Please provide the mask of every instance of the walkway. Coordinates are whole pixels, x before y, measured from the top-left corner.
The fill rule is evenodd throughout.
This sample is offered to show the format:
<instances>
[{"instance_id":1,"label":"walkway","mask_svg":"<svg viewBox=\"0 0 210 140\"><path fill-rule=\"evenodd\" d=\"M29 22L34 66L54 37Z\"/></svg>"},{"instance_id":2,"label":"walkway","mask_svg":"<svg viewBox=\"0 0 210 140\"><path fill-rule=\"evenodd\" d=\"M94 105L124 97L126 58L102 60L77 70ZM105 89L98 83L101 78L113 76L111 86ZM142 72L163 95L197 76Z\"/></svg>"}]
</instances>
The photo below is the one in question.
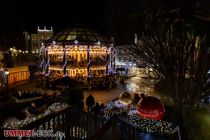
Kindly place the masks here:
<instances>
[{"instance_id":1,"label":"walkway","mask_svg":"<svg viewBox=\"0 0 210 140\"><path fill-rule=\"evenodd\" d=\"M144 77L149 77L144 73L143 69L140 69L138 75L127 80L127 84L125 85L118 83L116 88L114 89L102 90L98 90L84 91L84 99L91 93L94 97L96 102L103 103L110 101L118 97L122 92L127 91L133 92L144 93L147 95L149 95L154 96L158 98L165 104L171 104L172 102L171 98L168 96L158 92L154 91L154 80L152 79L146 78ZM42 89L40 88L36 88L35 86L37 81L33 80L33 81L28 80L28 81L21 82L10 86L17 88L18 90L22 90L39 91L42 93L46 92L49 94L51 94L55 92L59 92L60 91Z\"/></svg>"}]
</instances>

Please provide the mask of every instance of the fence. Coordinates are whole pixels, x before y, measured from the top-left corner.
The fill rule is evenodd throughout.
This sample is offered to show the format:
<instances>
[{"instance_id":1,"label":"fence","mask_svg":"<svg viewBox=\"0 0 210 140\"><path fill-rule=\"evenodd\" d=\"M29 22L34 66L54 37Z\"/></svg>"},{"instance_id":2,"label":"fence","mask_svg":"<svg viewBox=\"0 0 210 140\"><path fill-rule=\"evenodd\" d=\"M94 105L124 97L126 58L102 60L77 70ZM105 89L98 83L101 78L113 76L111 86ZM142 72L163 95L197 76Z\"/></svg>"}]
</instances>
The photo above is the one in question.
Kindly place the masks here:
<instances>
[{"instance_id":1,"label":"fence","mask_svg":"<svg viewBox=\"0 0 210 140\"><path fill-rule=\"evenodd\" d=\"M8 77L8 84L11 84L16 82L23 81L29 79L29 74L30 76L29 71L20 71L18 72L14 72L9 74Z\"/></svg>"},{"instance_id":2,"label":"fence","mask_svg":"<svg viewBox=\"0 0 210 140\"><path fill-rule=\"evenodd\" d=\"M136 126L124 118L120 117L116 115L114 115L106 122L100 130L96 132L96 134L91 138L94 140L109 140L107 139L114 140L119 140L117 139L124 140L136 140Z\"/></svg>"},{"instance_id":3,"label":"fence","mask_svg":"<svg viewBox=\"0 0 210 140\"><path fill-rule=\"evenodd\" d=\"M73 109L70 107L55 113L45 116L30 123L18 129L27 130L38 130L53 130L53 132L59 132L57 131L64 132L65 134L64 138L60 138L58 139L61 140L79 140L81 139L90 140L96 132L97 131L103 126L103 122L102 119L85 112ZM10 138L12 137L5 138L3 135L3 130L5 130L5 128L1 128L0 136L0 140L1 138L5 140L9 140L13 139L16 140L19 138ZM26 138L22 138L22 140L26 140L25 139L29 140L38 139L45 140L49 140L49 139L48 137L32 138L28 137ZM55 140L59 138L58 137L53 137L55 138L50 138L50 140Z\"/></svg>"}]
</instances>

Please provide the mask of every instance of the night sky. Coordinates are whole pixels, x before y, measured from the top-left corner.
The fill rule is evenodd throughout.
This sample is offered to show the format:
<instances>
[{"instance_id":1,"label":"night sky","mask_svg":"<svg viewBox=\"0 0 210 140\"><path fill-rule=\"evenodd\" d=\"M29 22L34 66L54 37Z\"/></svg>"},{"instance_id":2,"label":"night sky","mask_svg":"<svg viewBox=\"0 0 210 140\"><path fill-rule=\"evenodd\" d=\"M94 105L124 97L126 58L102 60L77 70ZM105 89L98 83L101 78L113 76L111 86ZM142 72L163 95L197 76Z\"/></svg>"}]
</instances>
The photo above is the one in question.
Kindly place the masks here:
<instances>
[{"instance_id":1,"label":"night sky","mask_svg":"<svg viewBox=\"0 0 210 140\"><path fill-rule=\"evenodd\" d=\"M14 32L17 30L25 30L31 33L36 33L37 26L43 29L45 25L49 29L52 25L54 29L54 33L56 33L75 24L84 24L92 28L97 30L108 38L114 37L117 44L129 44L133 42L134 34L136 33L140 34L144 26L142 21L139 17L139 13L143 12L142 8L144 7L146 0L50 0L7 0L3 1L0 1L0 15L1 19L0 24L0 37L2 32L8 32L8 30ZM7 38L11 38L9 35ZM0 42L1 45L1 39Z\"/></svg>"},{"instance_id":2,"label":"night sky","mask_svg":"<svg viewBox=\"0 0 210 140\"><path fill-rule=\"evenodd\" d=\"M26 1L18 0L8 0L5 2L1 2L0 14L1 18L1 29L13 28L17 28L21 27L27 30L32 30L36 29L38 25L41 27L46 26L50 27L52 25L55 30L60 30L70 25L79 23L94 26L97 28L101 28L101 24L104 16L104 5L103 0L70 0L66 1L62 0L53 0L49 1L39 0L30 0Z\"/></svg>"},{"instance_id":3,"label":"night sky","mask_svg":"<svg viewBox=\"0 0 210 140\"><path fill-rule=\"evenodd\" d=\"M156 4L160 5L166 8L170 7L174 7L181 6L182 10L187 11L191 8L194 7L191 0L184 0L184 2L181 0L171 0L175 3L170 2L166 0L0 0L0 34L6 30L14 31L18 29L29 31L31 33L35 32L38 26L43 29L46 25L48 29L53 25L54 32L58 32L75 24L84 24L88 26L92 27L110 38L114 37L117 43L122 44L129 44L133 41L134 35L136 32L139 36L142 32L145 24L145 18L144 12L145 8L153 9ZM204 4L202 5L209 10L209 7ZM150 6L151 2L154 4Z\"/></svg>"}]
</instances>

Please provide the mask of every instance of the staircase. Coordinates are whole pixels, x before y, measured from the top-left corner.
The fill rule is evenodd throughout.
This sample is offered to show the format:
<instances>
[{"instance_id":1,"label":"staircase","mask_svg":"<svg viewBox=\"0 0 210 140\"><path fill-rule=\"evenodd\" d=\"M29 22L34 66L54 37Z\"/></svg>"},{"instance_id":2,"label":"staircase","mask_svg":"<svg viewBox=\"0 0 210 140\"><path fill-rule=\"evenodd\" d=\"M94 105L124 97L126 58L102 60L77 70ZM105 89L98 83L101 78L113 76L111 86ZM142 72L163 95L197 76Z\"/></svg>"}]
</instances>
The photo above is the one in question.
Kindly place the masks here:
<instances>
[{"instance_id":1,"label":"staircase","mask_svg":"<svg viewBox=\"0 0 210 140\"><path fill-rule=\"evenodd\" d=\"M53 130L54 133L58 132L63 132L65 135L62 137L24 137L20 138L14 137L4 137L3 134L3 130L8 129L6 128L1 128L0 137L0 139L5 140L37 140L35 139L42 140L117 140L123 138L126 140L135 140L136 132L136 127L128 122L124 119L118 116L112 116L108 121L104 121L103 119L82 111L76 110L70 107L67 108L62 110L58 112L50 114L34 121L18 129L25 130L33 130L37 133L37 130Z\"/></svg>"}]
</instances>

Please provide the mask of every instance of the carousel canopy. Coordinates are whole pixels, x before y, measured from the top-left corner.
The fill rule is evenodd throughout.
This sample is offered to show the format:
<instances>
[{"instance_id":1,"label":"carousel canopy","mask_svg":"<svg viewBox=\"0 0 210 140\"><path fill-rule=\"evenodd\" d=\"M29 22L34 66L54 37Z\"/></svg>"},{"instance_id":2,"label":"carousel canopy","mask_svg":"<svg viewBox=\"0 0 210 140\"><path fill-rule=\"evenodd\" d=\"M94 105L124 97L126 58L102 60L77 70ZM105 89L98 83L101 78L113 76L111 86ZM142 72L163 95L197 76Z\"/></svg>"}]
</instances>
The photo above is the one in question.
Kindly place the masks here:
<instances>
[{"instance_id":1,"label":"carousel canopy","mask_svg":"<svg viewBox=\"0 0 210 140\"><path fill-rule=\"evenodd\" d=\"M90 44L90 45L99 43L100 41L100 44L106 44L104 45L111 43L107 39L96 31L90 29L83 25L76 25L72 27L64 30L56 34L51 37L46 41L45 40L45 44L51 44L54 40L56 43L73 44Z\"/></svg>"}]
</instances>

